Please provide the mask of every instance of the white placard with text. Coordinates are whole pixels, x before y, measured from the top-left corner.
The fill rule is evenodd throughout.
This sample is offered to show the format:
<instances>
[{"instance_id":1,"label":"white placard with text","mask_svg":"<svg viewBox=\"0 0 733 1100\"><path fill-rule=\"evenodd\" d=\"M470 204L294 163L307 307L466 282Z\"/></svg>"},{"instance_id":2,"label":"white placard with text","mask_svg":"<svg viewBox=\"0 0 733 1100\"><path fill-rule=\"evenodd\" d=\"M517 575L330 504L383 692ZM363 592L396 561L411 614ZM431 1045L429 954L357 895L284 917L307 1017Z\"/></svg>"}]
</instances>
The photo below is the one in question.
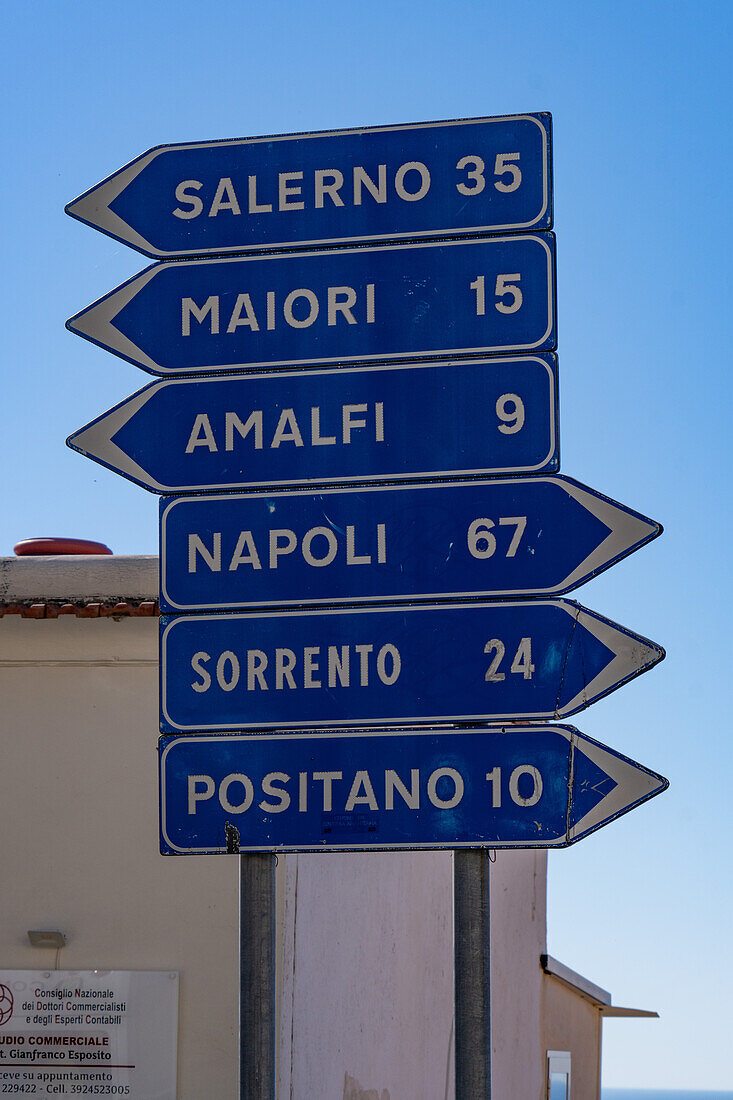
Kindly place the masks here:
<instances>
[{"instance_id":1,"label":"white placard with text","mask_svg":"<svg viewBox=\"0 0 733 1100\"><path fill-rule=\"evenodd\" d=\"M127 1097L131 1100L175 1100L178 1014L178 973L169 971L116 971L0 970L0 1096L49 1095Z\"/></svg>"}]
</instances>

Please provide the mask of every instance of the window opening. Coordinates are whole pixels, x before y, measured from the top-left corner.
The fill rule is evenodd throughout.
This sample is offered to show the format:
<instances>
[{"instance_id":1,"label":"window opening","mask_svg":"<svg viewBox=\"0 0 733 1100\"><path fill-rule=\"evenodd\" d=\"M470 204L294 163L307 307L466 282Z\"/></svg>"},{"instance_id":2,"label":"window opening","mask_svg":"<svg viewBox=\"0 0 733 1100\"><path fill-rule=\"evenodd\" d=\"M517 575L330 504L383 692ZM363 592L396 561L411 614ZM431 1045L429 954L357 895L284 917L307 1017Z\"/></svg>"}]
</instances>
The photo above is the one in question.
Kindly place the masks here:
<instances>
[{"instance_id":1,"label":"window opening","mask_svg":"<svg viewBox=\"0 0 733 1100\"><path fill-rule=\"evenodd\" d=\"M547 1050L547 1094L548 1100L571 1100L571 1053L566 1051L555 1051Z\"/></svg>"}]
</instances>

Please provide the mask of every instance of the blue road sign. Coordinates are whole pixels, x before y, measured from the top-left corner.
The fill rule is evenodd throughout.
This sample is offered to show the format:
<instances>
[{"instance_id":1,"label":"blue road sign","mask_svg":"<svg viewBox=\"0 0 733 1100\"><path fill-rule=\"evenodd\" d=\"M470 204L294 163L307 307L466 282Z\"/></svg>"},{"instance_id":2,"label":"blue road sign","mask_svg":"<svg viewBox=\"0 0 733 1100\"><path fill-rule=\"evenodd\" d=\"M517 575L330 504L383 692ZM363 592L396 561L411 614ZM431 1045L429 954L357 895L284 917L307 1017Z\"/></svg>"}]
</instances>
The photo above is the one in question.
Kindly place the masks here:
<instances>
[{"instance_id":1,"label":"blue road sign","mask_svg":"<svg viewBox=\"0 0 733 1100\"><path fill-rule=\"evenodd\" d=\"M69 437L68 445L155 493L175 493L269 486L445 476L554 471L559 467L556 356L549 354L521 358L453 361L440 364L372 366L192 379L170 379L154 382Z\"/></svg>"},{"instance_id":2,"label":"blue road sign","mask_svg":"<svg viewBox=\"0 0 733 1100\"><path fill-rule=\"evenodd\" d=\"M264 248L347 243L362 240L413 238L516 230L549 229L552 223L551 115L538 114L161 146L153 148L66 206L67 213L148 255L158 257L251 251Z\"/></svg>"},{"instance_id":3,"label":"blue road sign","mask_svg":"<svg viewBox=\"0 0 733 1100\"><path fill-rule=\"evenodd\" d=\"M161 728L162 732L405 724L413 722L562 718L574 714L663 658L663 649L569 600L533 599L525 602L428 605L392 608L181 616L161 619L160 676Z\"/></svg>"},{"instance_id":4,"label":"blue road sign","mask_svg":"<svg viewBox=\"0 0 733 1100\"><path fill-rule=\"evenodd\" d=\"M169 498L160 501L161 611L177 611L408 600L468 596L501 597L510 595L559 594L576 587L661 533L661 526L570 479L558 476L407 486Z\"/></svg>"},{"instance_id":5,"label":"blue road sign","mask_svg":"<svg viewBox=\"0 0 733 1100\"><path fill-rule=\"evenodd\" d=\"M335 850L488 847L566 847L667 788L662 777L565 725L530 728L354 733L340 735L163 737L159 743L161 848L163 854L223 853L229 851L331 851Z\"/></svg>"},{"instance_id":6,"label":"blue road sign","mask_svg":"<svg viewBox=\"0 0 733 1100\"><path fill-rule=\"evenodd\" d=\"M458 355L552 350L555 346L554 235L546 233L472 240L162 263L153 265L68 321L67 328L156 375L231 371L246 367L272 367L398 359L449 357Z\"/></svg>"}]
</instances>

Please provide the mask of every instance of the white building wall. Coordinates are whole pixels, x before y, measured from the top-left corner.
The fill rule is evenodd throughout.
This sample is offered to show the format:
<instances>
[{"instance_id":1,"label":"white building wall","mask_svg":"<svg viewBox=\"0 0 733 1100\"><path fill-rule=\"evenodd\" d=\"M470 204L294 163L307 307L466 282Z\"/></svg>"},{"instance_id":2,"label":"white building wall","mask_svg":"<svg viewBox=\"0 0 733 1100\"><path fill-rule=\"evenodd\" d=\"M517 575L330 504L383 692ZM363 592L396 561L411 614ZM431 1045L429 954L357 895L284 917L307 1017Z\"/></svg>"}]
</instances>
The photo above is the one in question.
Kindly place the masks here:
<instances>
[{"instance_id":1,"label":"white building wall","mask_svg":"<svg viewBox=\"0 0 733 1100\"><path fill-rule=\"evenodd\" d=\"M546 951L546 900L547 854L544 850L497 851L491 875L491 913L492 933L491 956L492 1042L492 1100L546 1100L545 1061L541 1024L543 972L540 967L539 956Z\"/></svg>"},{"instance_id":2,"label":"white building wall","mask_svg":"<svg viewBox=\"0 0 733 1100\"><path fill-rule=\"evenodd\" d=\"M29 929L60 929L68 937L57 964L62 969L180 970L179 1100L216 1100L235 1097L238 996L237 860L197 857L165 860L158 852L157 791L157 621L153 618L31 620L9 615L0 620L0 698L2 702L0 789L0 964L4 968L53 969L55 952L31 948L26 933Z\"/></svg>"},{"instance_id":3,"label":"white building wall","mask_svg":"<svg viewBox=\"0 0 733 1100\"><path fill-rule=\"evenodd\" d=\"M293 1097L353 1097L339 1091L347 1077L360 1081L366 1100L453 1100L453 858L451 853L346 854L287 857L283 1008L281 1039L281 1096L288 1097L287 1085L293 1082ZM539 960L546 947L546 853L542 851L497 852L491 871L491 927L492 1100L545 1100L545 1060L541 1022L543 972Z\"/></svg>"},{"instance_id":4,"label":"white building wall","mask_svg":"<svg viewBox=\"0 0 733 1100\"><path fill-rule=\"evenodd\" d=\"M161 857L158 851L157 788L157 618L151 617L30 619L8 614L0 620L0 752L0 967L35 969L53 967L54 953L30 947L27 929L59 928L68 938L57 965L63 969L167 969L180 971L179 1100L229 1100L237 1095L238 925L238 859L212 856ZM290 856L279 860L280 1099L286 1100L453 1100L452 854L448 853L357 853ZM544 1055L539 1046L539 954L545 950L545 854L500 852L492 871L492 991L494 1100L539 1099ZM96 559L97 595L105 595L104 577L119 576L124 559ZM27 563L12 561L0 569L0 599L14 597L12 575ZM83 579L72 594L62 581L48 596L80 595ZM42 597L39 579L31 595ZM144 571L149 594L150 562Z\"/></svg>"},{"instance_id":5,"label":"white building wall","mask_svg":"<svg viewBox=\"0 0 733 1100\"><path fill-rule=\"evenodd\" d=\"M364 1090L376 1090L374 1100L453 1098L453 1030L452 859L450 853L337 853L292 856L287 858L287 966L284 973L281 1049L281 1096L349 1098L349 1079ZM362 1099L353 1083L353 1100Z\"/></svg>"}]
</instances>

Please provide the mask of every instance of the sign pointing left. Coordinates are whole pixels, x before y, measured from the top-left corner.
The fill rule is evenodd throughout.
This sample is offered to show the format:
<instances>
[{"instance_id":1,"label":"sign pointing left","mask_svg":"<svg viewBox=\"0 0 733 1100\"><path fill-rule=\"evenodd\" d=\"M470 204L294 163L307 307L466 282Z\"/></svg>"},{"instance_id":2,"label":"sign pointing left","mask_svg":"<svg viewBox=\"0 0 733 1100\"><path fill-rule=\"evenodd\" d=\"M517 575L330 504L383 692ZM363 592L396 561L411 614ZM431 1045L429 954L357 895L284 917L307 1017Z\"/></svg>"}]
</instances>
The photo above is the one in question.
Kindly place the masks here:
<instances>
[{"instance_id":1,"label":"sign pointing left","mask_svg":"<svg viewBox=\"0 0 733 1100\"><path fill-rule=\"evenodd\" d=\"M244 368L446 357L452 355L553 350L555 342L554 235L545 233L461 241L161 263L151 266L66 322L70 330L154 374L200 374Z\"/></svg>"},{"instance_id":2,"label":"sign pointing left","mask_svg":"<svg viewBox=\"0 0 733 1100\"><path fill-rule=\"evenodd\" d=\"M551 120L548 113L157 146L151 149L65 207L72 216L153 257L214 254L378 240L551 228L552 220Z\"/></svg>"},{"instance_id":3,"label":"sign pointing left","mask_svg":"<svg viewBox=\"0 0 733 1100\"><path fill-rule=\"evenodd\" d=\"M557 367L554 354L503 359L454 360L438 364L397 364L158 380L71 435L68 446L156 493L177 493L302 484L409 479L431 476L542 472L558 469Z\"/></svg>"}]
</instances>

